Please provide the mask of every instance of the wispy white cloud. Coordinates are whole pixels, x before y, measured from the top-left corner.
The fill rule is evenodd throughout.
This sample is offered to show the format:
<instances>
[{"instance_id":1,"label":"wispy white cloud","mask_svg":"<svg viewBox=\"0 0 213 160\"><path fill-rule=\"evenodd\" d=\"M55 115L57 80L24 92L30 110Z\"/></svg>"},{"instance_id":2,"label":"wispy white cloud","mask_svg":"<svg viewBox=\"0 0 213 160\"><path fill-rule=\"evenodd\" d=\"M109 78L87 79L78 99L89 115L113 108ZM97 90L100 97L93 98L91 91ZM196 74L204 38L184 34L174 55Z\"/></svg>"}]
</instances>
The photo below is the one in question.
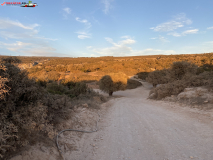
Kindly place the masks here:
<instances>
[{"instance_id":1,"label":"wispy white cloud","mask_svg":"<svg viewBox=\"0 0 213 160\"><path fill-rule=\"evenodd\" d=\"M92 27L91 23L87 20L86 19L82 19L82 20L78 17L76 17L76 21L80 22L81 23L85 24L86 28L88 29Z\"/></svg>"},{"instance_id":2,"label":"wispy white cloud","mask_svg":"<svg viewBox=\"0 0 213 160\"><path fill-rule=\"evenodd\" d=\"M0 46L1 48L5 48L11 51L19 53L23 53L36 55L43 53L43 56L46 52L51 53L49 52L55 53L52 51L56 51L56 49L52 47L51 47L47 44L42 43L44 44L33 42L35 43L29 43L18 41L14 42L16 43L8 43L0 42Z\"/></svg>"},{"instance_id":3,"label":"wispy white cloud","mask_svg":"<svg viewBox=\"0 0 213 160\"><path fill-rule=\"evenodd\" d=\"M66 19L67 19L69 14L71 14L71 9L68 7L61 9L63 10L62 14L65 20Z\"/></svg>"},{"instance_id":4,"label":"wispy white cloud","mask_svg":"<svg viewBox=\"0 0 213 160\"><path fill-rule=\"evenodd\" d=\"M106 14L108 14L110 9L112 8L112 4L111 3L115 0L102 0L102 2L104 5L103 13L104 12Z\"/></svg>"},{"instance_id":5,"label":"wispy white cloud","mask_svg":"<svg viewBox=\"0 0 213 160\"><path fill-rule=\"evenodd\" d=\"M95 53L91 54L91 56L131 56L136 55L159 54L173 54L176 52L172 50L162 50L149 48L144 50L134 50L132 47L128 46L137 42L135 40L131 38L127 38L118 42L117 43L113 41L113 39L107 37L107 38L104 39L113 45L111 47L103 48L97 48L90 46L89 46L86 48Z\"/></svg>"},{"instance_id":6,"label":"wispy white cloud","mask_svg":"<svg viewBox=\"0 0 213 160\"><path fill-rule=\"evenodd\" d=\"M190 29L192 30L187 30L181 33L173 32L168 33L167 35L172 35L170 36L178 37L185 36L189 34L194 34L198 33L199 29Z\"/></svg>"},{"instance_id":7,"label":"wispy white cloud","mask_svg":"<svg viewBox=\"0 0 213 160\"><path fill-rule=\"evenodd\" d=\"M213 25L212 27L208 27L207 29L213 29Z\"/></svg>"},{"instance_id":8,"label":"wispy white cloud","mask_svg":"<svg viewBox=\"0 0 213 160\"><path fill-rule=\"evenodd\" d=\"M163 23L160 24L155 27L149 28L157 32L168 32L173 31L177 29L185 26L186 25L192 24L192 21L189 19L185 17L187 16L183 13L181 13L174 17L174 19L167 22Z\"/></svg>"},{"instance_id":9,"label":"wispy white cloud","mask_svg":"<svg viewBox=\"0 0 213 160\"><path fill-rule=\"evenodd\" d=\"M58 39L47 38L43 37L36 37L34 38L40 39L53 41L57 41Z\"/></svg>"},{"instance_id":10,"label":"wispy white cloud","mask_svg":"<svg viewBox=\"0 0 213 160\"><path fill-rule=\"evenodd\" d=\"M184 35L191 34L195 34L200 30L196 29L191 29L193 30L187 30L182 33Z\"/></svg>"},{"instance_id":11,"label":"wispy white cloud","mask_svg":"<svg viewBox=\"0 0 213 160\"><path fill-rule=\"evenodd\" d=\"M78 38L81 39L91 38L91 34L90 34L86 32L75 32L78 34Z\"/></svg>"},{"instance_id":12,"label":"wispy white cloud","mask_svg":"<svg viewBox=\"0 0 213 160\"><path fill-rule=\"evenodd\" d=\"M72 13L71 12L71 9L68 7L62 9L68 14Z\"/></svg>"},{"instance_id":13,"label":"wispy white cloud","mask_svg":"<svg viewBox=\"0 0 213 160\"><path fill-rule=\"evenodd\" d=\"M41 36L38 35L39 32L37 28L39 25L38 24L26 25L22 23L17 21L13 21L8 19L4 19L0 18L0 24L2 24L0 27L0 37L4 38L4 39L8 40L7 43L3 42L0 42L0 47L3 48L8 49L8 50L20 53L24 53L28 51L29 51L30 54L33 50L34 54L36 50L45 51L43 52L47 51L51 52L56 50L48 44L48 41L56 41L57 39L48 38Z\"/></svg>"},{"instance_id":14,"label":"wispy white cloud","mask_svg":"<svg viewBox=\"0 0 213 160\"><path fill-rule=\"evenodd\" d=\"M4 48L4 47L9 50L12 51L18 51L18 50L30 45L33 45L30 43L26 43L19 41L14 42L16 43L8 43L0 42L0 46Z\"/></svg>"},{"instance_id":15,"label":"wispy white cloud","mask_svg":"<svg viewBox=\"0 0 213 160\"><path fill-rule=\"evenodd\" d=\"M171 35L175 37L181 37L182 35L176 32L171 32L166 35Z\"/></svg>"},{"instance_id":16,"label":"wispy white cloud","mask_svg":"<svg viewBox=\"0 0 213 160\"><path fill-rule=\"evenodd\" d=\"M166 43L166 42L170 42L168 39L160 35L159 38L160 41Z\"/></svg>"},{"instance_id":17,"label":"wispy white cloud","mask_svg":"<svg viewBox=\"0 0 213 160\"><path fill-rule=\"evenodd\" d=\"M6 29L10 28L17 27L29 30L33 30L37 27L41 25L34 23L36 24L29 25L25 25L21 23L18 21L14 21L7 19L0 18L0 29Z\"/></svg>"},{"instance_id":18,"label":"wispy white cloud","mask_svg":"<svg viewBox=\"0 0 213 160\"><path fill-rule=\"evenodd\" d=\"M120 38L127 39L131 39L131 36L127 35L123 36Z\"/></svg>"},{"instance_id":19,"label":"wispy white cloud","mask_svg":"<svg viewBox=\"0 0 213 160\"><path fill-rule=\"evenodd\" d=\"M82 31L75 32L78 34L78 38L81 39L91 38L91 33L89 33L89 29L93 26L91 24L88 20L84 19L80 19L79 17L76 17L76 21L77 21L84 24L85 25L85 29Z\"/></svg>"},{"instance_id":20,"label":"wispy white cloud","mask_svg":"<svg viewBox=\"0 0 213 160\"><path fill-rule=\"evenodd\" d=\"M58 39L47 38L40 36L38 36L39 31L38 31L37 27L41 26L39 24L25 25L20 22L16 21L13 21L8 19L4 19L0 18L0 37L7 39L41 39L56 41Z\"/></svg>"},{"instance_id":21,"label":"wispy white cloud","mask_svg":"<svg viewBox=\"0 0 213 160\"><path fill-rule=\"evenodd\" d=\"M164 43L169 42L170 42L168 39L160 35L157 37L149 38L153 40L158 40Z\"/></svg>"}]
</instances>

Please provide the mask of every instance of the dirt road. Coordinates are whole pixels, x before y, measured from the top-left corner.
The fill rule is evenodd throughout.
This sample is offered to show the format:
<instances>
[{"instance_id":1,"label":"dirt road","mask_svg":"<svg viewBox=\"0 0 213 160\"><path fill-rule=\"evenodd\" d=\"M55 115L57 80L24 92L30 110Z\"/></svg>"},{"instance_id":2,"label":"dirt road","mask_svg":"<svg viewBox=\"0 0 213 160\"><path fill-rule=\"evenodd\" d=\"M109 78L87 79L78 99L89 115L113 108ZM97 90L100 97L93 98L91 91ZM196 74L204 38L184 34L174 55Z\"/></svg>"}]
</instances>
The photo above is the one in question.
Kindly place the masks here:
<instances>
[{"instance_id":1,"label":"dirt road","mask_svg":"<svg viewBox=\"0 0 213 160\"><path fill-rule=\"evenodd\" d=\"M86 135L80 144L78 151L72 152L72 154L66 157L66 159L106 160L186 160L190 159L199 160L213 160L213 120L210 114L206 114L206 112L188 108L188 107L175 106L164 102L147 100L147 98L150 86L146 83L145 85L136 89L117 92L116 91L115 96L124 96L111 101L112 105L106 117L99 123L100 129L97 133Z\"/></svg>"}]
</instances>

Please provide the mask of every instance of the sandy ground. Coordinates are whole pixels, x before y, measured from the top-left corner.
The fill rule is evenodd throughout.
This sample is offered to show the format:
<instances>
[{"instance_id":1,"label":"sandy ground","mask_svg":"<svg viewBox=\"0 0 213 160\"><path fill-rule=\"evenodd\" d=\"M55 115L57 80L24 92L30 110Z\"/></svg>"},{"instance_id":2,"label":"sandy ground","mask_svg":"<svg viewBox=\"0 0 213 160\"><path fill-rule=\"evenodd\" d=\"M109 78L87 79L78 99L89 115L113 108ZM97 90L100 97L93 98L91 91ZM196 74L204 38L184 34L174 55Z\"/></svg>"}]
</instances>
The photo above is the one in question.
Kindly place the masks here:
<instances>
[{"instance_id":1,"label":"sandy ground","mask_svg":"<svg viewBox=\"0 0 213 160\"><path fill-rule=\"evenodd\" d=\"M143 86L135 89L123 91L119 91L113 94L116 97L121 97L110 100L107 105L101 107L108 107L107 112L102 112L99 124L99 131L94 133L87 134L87 133L81 135L77 140L71 137L78 133L68 133L63 135L60 139L62 141L66 141L66 143L71 144L75 141L75 147L74 149L64 146L64 159L67 160L187 160L191 159L198 160L213 160L213 117L212 111L202 111L197 109L181 106L176 103L150 100L147 99L149 91L151 87L148 83L143 82ZM55 151L50 153L52 159L59 159L59 155ZM49 159L44 157L40 159ZM23 155L21 160L22 160L24 159ZM37 158L30 158L33 160Z\"/></svg>"}]
</instances>

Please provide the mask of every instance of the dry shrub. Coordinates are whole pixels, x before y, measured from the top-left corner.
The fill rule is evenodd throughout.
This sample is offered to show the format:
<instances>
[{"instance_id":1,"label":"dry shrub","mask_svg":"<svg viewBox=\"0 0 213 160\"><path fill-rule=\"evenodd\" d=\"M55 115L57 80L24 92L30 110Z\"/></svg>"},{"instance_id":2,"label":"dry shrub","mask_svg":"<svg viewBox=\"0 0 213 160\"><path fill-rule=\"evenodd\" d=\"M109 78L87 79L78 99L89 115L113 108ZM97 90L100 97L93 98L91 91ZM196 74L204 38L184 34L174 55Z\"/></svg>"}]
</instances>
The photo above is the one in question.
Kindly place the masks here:
<instances>
[{"instance_id":1,"label":"dry shrub","mask_svg":"<svg viewBox=\"0 0 213 160\"><path fill-rule=\"evenodd\" d=\"M185 88L192 87L207 86L212 88L213 86L212 87L213 72L204 72L198 75L190 73L186 73L182 78L182 80L178 80L173 82L161 85L159 87L151 89L153 90L151 91L150 92L150 96L153 92L154 94L152 98L155 99L160 99L164 98L168 96L175 95L177 95L182 92Z\"/></svg>"},{"instance_id":2,"label":"dry shrub","mask_svg":"<svg viewBox=\"0 0 213 160\"><path fill-rule=\"evenodd\" d=\"M103 76L100 80L99 82L99 86L101 90L107 93L109 93L109 96L112 96L113 92L116 91L121 90L125 90L126 88L127 82L127 78L126 74L120 72L118 73L112 73L108 75Z\"/></svg>"},{"instance_id":3,"label":"dry shrub","mask_svg":"<svg viewBox=\"0 0 213 160\"><path fill-rule=\"evenodd\" d=\"M60 78L60 74L58 72L54 71L47 72L42 70L43 71L39 71L29 75L30 78L35 78L39 84L41 82L46 82L46 83L50 81L56 81Z\"/></svg>"},{"instance_id":4,"label":"dry shrub","mask_svg":"<svg viewBox=\"0 0 213 160\"><path fill-rule=\"evenodd\" d=\"M117 73L110 73L109 76L111 76L113 83L113 90L116 91L121 90L125 90L126 88L128 76L125 74L121 72Z\"/></svg>"},{"instance_id":5,"label":"dry shrub","mask_svg":"<svg viewBox=\"0 0 213 160\"><path fill-rule=\"evenodd\" d=\"M146 80L147 76L148 78L149 72L140 72L136 74L139 76L137 77L143 80Z\"/></svg>"},{"instance_id":6,"label":"dry shrub","mask_svg":"<svg viewBox=\"0 0 213 160\"><path fill-rule=\"evenodd\" d=\"M128 79L126 89L134 89L142 85L143 84L139 82L139 81L131 79Z\"/></svg>"},{"instance_id":7,"label":"dry shrub","mask_svg":"<svg viewBox=\"0 0 213 160\"><path fill-rule=\"evenodd\" d=\"M113 92L114 91L112 78L108 75L106 75L102 77L99 82L99 86L101 90L107 93L109 93L109 96L112 96Z\"/></svg>"},{"instance_id":8,"label":"dry shrub","mask_svg":"<svg viewBox=\"0 0 213 160\"><path fill-rule=\"evenodd\" d=\"M62 84L66 87L68 87L68 91L67 89L64 93L65 94L71 97L71 98L79 96L81 94L85 94L87 92L88 88L86 84L87 83L82 82L78 82L68 81L70 82L63 81Z\"/></svg>"},{"instance_id":9,"label":"dry shrub","mask_svg":"<svg viewBox=\"0 0 213 160\"><path fill-rule=\"evenodd\" d=\"M6 72L7 69L6 68L3 64L0 64L0 99L4 99L5 98L5 94L8 93L9 89L9 88L6 84L7 81L8 83L8 74Z\"/></svg>"},{"instance_id":10,"label":"dry shrub","mask_svg":"<svg viewBox=\"0 0 213 160\"><path fill-rule=\"evenodd\" d=\"M68 91L68 87L65 86L61 84L57 84L57 82L50 82L52 83L47 83L46 87L47 91L53 94L60 94L61 95Z\"/></svg>"},{"instance_id":11,"label":"dry shrub","mask_svg":"<svg viewBox=\"0 0 213 160\"><path fill-rule=\"evenodd\" d=\"M146 79L147 82L152 83L155 88L157 84L161 84L168 83L169 79L168 77L169 71L165 69L163 70L157 70L149 73L147 78Z\"/></svg>"},{"instance_id":12,"label":"dry shrub","mask_svg":"<svg viewBox=\"0 0 213 160\"><path fill-rule=\"evenodd\" d=\"M167 97L167 96L176 95L182 92L185 88L192 87L207 86L212 87L213 71L209 72L205 71L205 72L198 70L198 67L194 64L184 61L180 62L175 62L171 65L171 69L167 69L165 73L164 77L162 77L162 74L160 74L160 71L155 72L152 74L148 74L153 76L146 79L148 80L156 85L158 81L158 84L163 84L156 88L153 88L150 92L150 98L157 99L161 99ZM167 80L168 83L164 84L167 81L161 82L162 78L163 78L168 79ZM196 74L201 73L198 75Z\"/></svg>"},{"instance_id":13,"label":"dry shrub","mask_svg":"<svg viewBox=\"0 0 213 160\"><path fill-rule=\"evenodd\" d=\"M10 152L8 151L17 150L15 149L21 146L24 146L31 142L33 133L37 131L40 125L47 125L47 121L45 120L46 114L46 107L39 104L38 100L42 98L43 93L41 88L38 87L34 81L27 78L27 73L24 71L19 71L21 70L11 63L16 62L16 58L15 60L8 59L10 60L5 59L1 64L1 69L0 73L1 79L1 86L0 113L0 122L1 120L0 127L0 155L2 158ZM7 94L5 94L5 88L9 88L6 90ZM42 128L40 131L44 130L46 128Z\"/></svg>"},{"instance_id":14,"label":"dry shrub","mask_svg":"<svg viewBox=\"0 0 213 160\"><path fill-rule=\"evenodd\" d=\"M159 99L157 100L164 98L168 96L175 95L179 94L181 92L186 88L185 84L181 83L183 82L179 80L176 81L171 83L163 84L155 88L154 88L150 91L150 95L153 94L155 95L151 98L155 99Z\"/></svg>"},{"instance_id":15,"label":"dry shrub","mask_svg":"<svg viewBox=\"0 0 213 160\"><path fill-rule=\"evenodd\" d=\"M180 80L185 76L183 75L190 74L196 74L198 70L198 66L197 66L194 64L184 61L180 61L176 62L173 62L170 69L157 70L149 73L148 77L146 78L147 82L152 83L155 88L157 84L163 84L176 81L176 80Z\"/></svg>"},{"instance_id":16,"label":"dry shrub","mask_svg":"<svg viewBox=\"0 0 213 160\"><path fill-rule=\"evenodd\" d=\"M11 63L9 64L14 63L21 63L21 60L16 57L6 57L8 58L3 58L2 61L4 63Z\"/></svg>"},{"instance_id":17,"label":"dry shrub","mask_svg":"<svg viewBox=\"0 0 213 160\"><path fill-rule=\"evenodd\" d=\"M19 148L28 144L35 144L39 137L43 137L43 139L50 139L54 138L55 134L54 127L52 124L57 124L62 119L68 118L68 114L67 109L71 107L70 98L65 95L57 95L49 94L32 79L29 79L26 71L22 71L13 64L7 62L15 62L10 59L0 63L0 69L0 110L0 158L5 159L14 151ZM82 92L82 88L74 92ZM58 89L55 85L54 88L55 90Z\"/></svg>"},{"instance_id":18,"label":"dry shrub","mask_svg":"<svg viewBox=\"0 0 213 160\"><path fill-rule=\"evenodd\" d=\"M54 71L49 71L51 72L47 72L47 77L46 78L50 81L56 81L60 78L60 74L58 72Z\"/></svg>"},{"instance_id":19,"label":"dry shrub","mask_svg":"<svg viewBox=\"0 0 213 160\"><path fill-rule=\"evenodd\" d=\"M198 66L195 65L195 64L185 61L179 61L177 62L173 62L173 64L171 66L171 75L169 76L173 77L178 80L181 80L183 76L187 73L196 74L197 72Z\"/></svg>"}]
</instances>

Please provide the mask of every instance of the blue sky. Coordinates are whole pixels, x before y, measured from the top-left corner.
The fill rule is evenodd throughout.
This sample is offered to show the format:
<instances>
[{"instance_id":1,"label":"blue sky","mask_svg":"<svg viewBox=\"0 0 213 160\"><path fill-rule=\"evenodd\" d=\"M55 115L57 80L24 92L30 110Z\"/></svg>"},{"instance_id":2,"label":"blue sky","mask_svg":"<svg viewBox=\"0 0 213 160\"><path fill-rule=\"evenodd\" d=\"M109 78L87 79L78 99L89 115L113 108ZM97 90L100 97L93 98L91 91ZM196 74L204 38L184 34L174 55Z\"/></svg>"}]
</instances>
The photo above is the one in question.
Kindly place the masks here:
<instances>
[{"instance_id":1,"label":"blue sky","mask_svg":"<svg viewBox=\"0 0 213 160\"><path fill-rule=\"evenodd\" d=\"M75 57L112 56L134 56L143 55L168 54L176 54L205 53L213 52L213 0L117 0L68 0L56 1L44 0L46 1L37 0L31 2L39 4L34 8L28 8L16 6L0 5L0 55L27 56L52 56ZM1 4L5 1L0 1Z\"/></svg>"}]
</instances>

